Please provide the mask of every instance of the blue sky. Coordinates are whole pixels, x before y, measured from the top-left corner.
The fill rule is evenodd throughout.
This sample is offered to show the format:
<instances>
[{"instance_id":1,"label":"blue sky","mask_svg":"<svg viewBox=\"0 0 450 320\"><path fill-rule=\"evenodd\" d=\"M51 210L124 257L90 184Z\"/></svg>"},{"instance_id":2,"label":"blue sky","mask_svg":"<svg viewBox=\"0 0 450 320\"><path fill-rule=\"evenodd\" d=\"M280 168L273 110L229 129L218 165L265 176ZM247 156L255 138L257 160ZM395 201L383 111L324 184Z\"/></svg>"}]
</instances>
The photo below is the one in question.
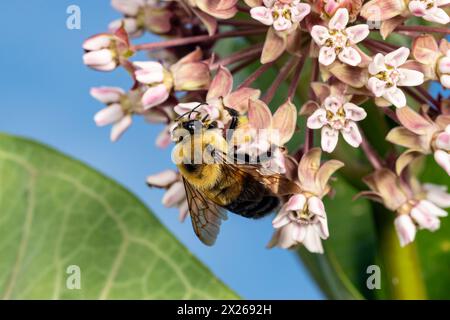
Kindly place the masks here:
<instances>
[{"instance_id":1,"label":"blue sky","mask_svg":"<svg viewBox=\"0 0 450 320\"><path fill-rule=\"evenodd\" d=\"M89 96L89 87L107 85L130 87L129 79L122 69L111 73L101 73L90 70L82 65L81 59L82 53L81 44L84 39L93 34L104 31L109 21L119 17L112 9L107 0L68 1L64 0L28 0L24 1L0 1L0 27L2 31L0 58L1 81L0 110L0 131L26 136L41 141L85 162L126 186L153 210L165 226L221 279L246 299L319 299L323 296L293 253L276 249L268 251L265 247L272 233L270 219L251 221L232 215L223 226L218 243L212 248L205 247L196 239L189 223L179 224L176 209L166 209L161 204L162 191L148 189L145 184L146 176L173 166L170 160L170 150L159 150L154 145L154 141L161 127L147 125L138 119L133 126L117 144L109 143L109 128L97 128L93 122L93 114L103 106ZM70 30L66 29L67 7L74 4L81 8L81 30Z\"/></svg>"}]
</instances>

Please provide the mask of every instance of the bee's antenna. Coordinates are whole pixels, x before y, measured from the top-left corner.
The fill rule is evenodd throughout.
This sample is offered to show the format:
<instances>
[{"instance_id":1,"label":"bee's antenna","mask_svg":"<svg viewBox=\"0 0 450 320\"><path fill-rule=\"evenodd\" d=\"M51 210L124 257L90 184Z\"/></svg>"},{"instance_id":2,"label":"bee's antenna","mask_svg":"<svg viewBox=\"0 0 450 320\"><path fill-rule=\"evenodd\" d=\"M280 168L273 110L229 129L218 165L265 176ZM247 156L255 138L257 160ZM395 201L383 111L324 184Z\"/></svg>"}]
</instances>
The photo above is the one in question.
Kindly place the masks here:
<instances>
[{"instance_id":1,"label":"bee's antenna","mask_svg":"<svg viewBox=\"0 0 450 320\"><path fill-rule=\"evenodd\" d=\"M179 120L187 115L191 116L190 115L194 112L199 113L201 113L195 109L197 109L201 106L204 105L208 105L205 103L200 103L200 104L193 108L192 110L188 111L185 113L181 115L177 118L176 119L175 121L179 121Z\"/></svg>"}]
</instances>

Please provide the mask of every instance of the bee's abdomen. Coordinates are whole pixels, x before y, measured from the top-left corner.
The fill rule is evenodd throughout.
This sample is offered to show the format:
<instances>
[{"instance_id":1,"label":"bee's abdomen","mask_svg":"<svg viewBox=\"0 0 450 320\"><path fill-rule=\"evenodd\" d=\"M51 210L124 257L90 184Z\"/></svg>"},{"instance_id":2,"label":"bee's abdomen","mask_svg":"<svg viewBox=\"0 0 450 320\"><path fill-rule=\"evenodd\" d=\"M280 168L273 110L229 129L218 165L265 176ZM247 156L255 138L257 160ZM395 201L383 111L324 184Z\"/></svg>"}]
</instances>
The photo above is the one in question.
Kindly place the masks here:
<instances>
[{"instance_id":1,"label":"bee's abdomen","mask_svg":"<svg viewBox=\"0 0 450 320\"><path fill-rule=\"evenodd\" d=\"M260 218L274 211L278 206L280 201L278 197L274 196L263 196L259 201L251 200L247 200L243 201L239 198L224 207L228 210L232 212L240 215L247 218L253 218L255 219Z\"/></svg>"}]
</instances>

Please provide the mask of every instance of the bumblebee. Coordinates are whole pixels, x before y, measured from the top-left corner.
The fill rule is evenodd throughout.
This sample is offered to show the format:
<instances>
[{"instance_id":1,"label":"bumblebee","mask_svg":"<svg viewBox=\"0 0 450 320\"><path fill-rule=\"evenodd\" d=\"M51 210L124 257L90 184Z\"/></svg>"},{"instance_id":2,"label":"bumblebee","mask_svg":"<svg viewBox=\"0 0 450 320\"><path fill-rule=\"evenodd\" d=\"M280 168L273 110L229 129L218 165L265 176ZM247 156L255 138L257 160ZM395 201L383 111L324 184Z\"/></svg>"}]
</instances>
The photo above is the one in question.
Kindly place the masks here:
<instances>
[{"instance_id":1,"label":"bumblebee","mask_svg":"<svg viewBox=\"0 0 450 320\"><path fill-rule=\"evenodd\" d=\"M298 185L278 173L268 173L262 170L261 164L252 164L245 161L236 161L236 153L229 146L227 137L223 135L224 130L218 127L217 122L208 120L208 114L202 118L196 108L186 114L178 118L176 126L172 132L172 138L175 144L172 154L183 179L193 228L199 239L205 244L210 246L214 244L220 229L221 220L226 220L226 210L247 218L260 218L274 211L279 205L283 196L300 192ZM235 109L225 108L230 117L228 128L233 130L245 123L245 118L240 117Z\"/></svg>"}]
</instances>

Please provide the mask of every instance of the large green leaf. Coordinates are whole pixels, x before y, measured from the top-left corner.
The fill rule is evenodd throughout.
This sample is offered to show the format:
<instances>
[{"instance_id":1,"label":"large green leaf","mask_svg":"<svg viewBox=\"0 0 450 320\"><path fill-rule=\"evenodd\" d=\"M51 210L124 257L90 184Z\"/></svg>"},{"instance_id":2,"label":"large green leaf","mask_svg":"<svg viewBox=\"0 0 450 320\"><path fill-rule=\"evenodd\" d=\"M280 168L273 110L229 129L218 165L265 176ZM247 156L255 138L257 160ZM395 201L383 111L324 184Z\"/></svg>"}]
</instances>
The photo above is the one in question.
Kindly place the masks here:
<instances>
[{"instance_id":1,"label":"large green leaf","mask_svg":"<svg viewBox=\"0 0 450 320\"><path fill-rule=\"evenodd\" d=\"M160 299L221 299L238 298L235 294L221 282L169 233L139 200L116 183L84 165L40 144L27 140L0 134L0 297L8 299ZM71 265L79 266L81 271L81 290L66 288L67 269Z\"/></svg>"}]
</instances>

